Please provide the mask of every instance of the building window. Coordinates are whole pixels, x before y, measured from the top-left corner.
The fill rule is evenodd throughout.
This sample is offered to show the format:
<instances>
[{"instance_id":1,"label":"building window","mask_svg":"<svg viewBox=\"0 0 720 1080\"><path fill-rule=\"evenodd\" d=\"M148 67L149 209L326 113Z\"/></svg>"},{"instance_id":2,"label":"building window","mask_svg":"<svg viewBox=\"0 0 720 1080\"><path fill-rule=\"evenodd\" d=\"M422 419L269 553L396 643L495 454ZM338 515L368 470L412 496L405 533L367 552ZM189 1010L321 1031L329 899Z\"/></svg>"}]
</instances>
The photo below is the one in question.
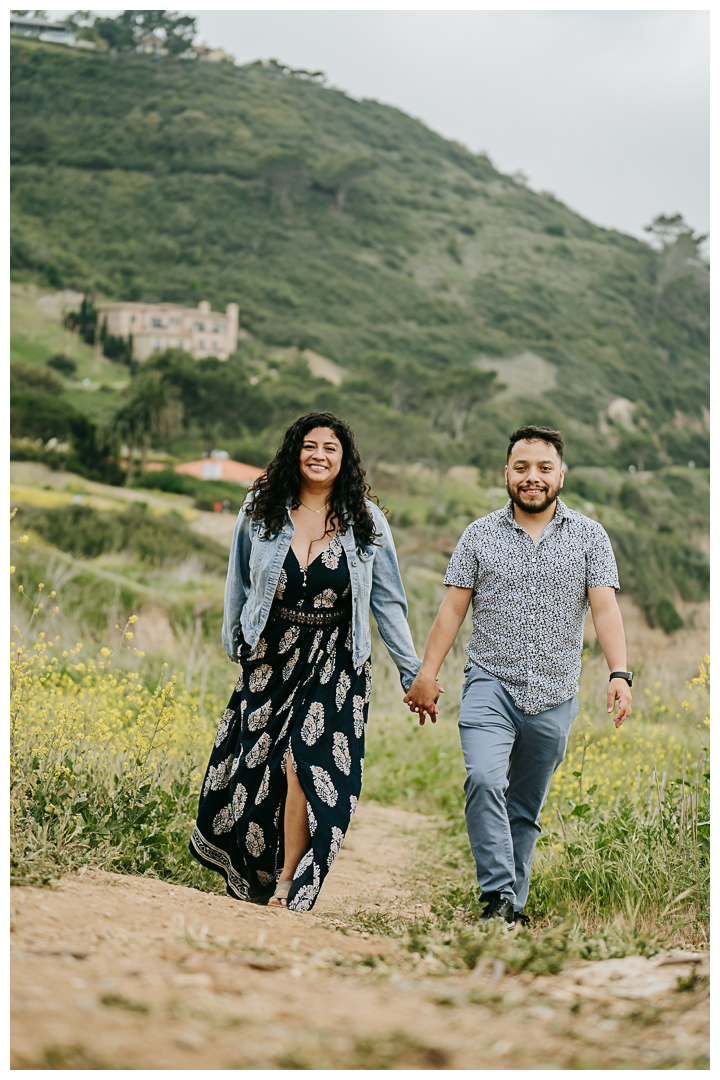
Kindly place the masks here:
<instances>
[{"instance_id":1,"label":"building window","mask_svg":"<svg viewBox=\"0 0 720 1080\"><path fill-rule=\"evenodd\" d=\"M152 317L151 323L154 328L162 328L162 319L157 317Z\"/></svg>"},{"instance_id":2,"label":"building window","mask_svg":"<svg viewBox=\"0 0 720 1080\"><path fill-rule=\"evenodd\" d=\"M204 322L196 322L194 325L197 330L204 332L205 328L205 326Z\"/></svg>"},{"instance_id":3,"label":"building window","mask_svg":"<svg viewBox=\"0 0 720 1080\"><path fill-rule=\"evenodd\" d=\"M203 339L200 339L198 343L199 347L204 349L205 348L205 344Z\"/></svg>"},{"instance_id":4,"label":"building window","mask_svg":"<svg viewBox=\"0 0 720 1080\"><path fill-rule=\"evenodd\" d=\"M133 324L134 324L136 320L136 316L134 314L130 316L130 323Z\"/></svg>"},{"instance_id":5,"label":"building window","mask_svg":"<svg viewBox=\"0 0 720 1080\"><path fill-rule=\"evenodd\" d=\"M161 345L160 339L154 337L153 342L153 349L160 349Z\"/></svg>"},{"instance_id":6,"label":"building window","mask_svg":"<svg viewBox=\"0 0 720 1080\"><path fill-rule=\"evenodd\" d=\"M174 326L179 326L180 322L179 318L175 317L170 317L169 320L169 325Z\"/></svg>"},{"instance_id":7,"label":"building window","mask_svg":"<svg viewBox=\"0 0 720 1080\"><path fill-rule=\"evenodd\" d=\"M216 350L218 349L218 345L217 341L213 341L212 343L212 347L215 351Z\"/></svg>"}]
</instances>

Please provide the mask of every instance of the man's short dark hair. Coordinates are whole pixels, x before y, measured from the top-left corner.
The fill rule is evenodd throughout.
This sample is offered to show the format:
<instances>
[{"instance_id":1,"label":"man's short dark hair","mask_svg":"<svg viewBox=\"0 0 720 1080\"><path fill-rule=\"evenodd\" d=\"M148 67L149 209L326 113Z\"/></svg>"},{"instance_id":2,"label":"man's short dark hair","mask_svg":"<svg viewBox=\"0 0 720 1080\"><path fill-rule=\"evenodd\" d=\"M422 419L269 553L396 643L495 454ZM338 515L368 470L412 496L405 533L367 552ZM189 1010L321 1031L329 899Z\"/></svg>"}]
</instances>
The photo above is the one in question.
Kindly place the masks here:
<instances>
[{"instance_id":1,"label":"man's short dark hair","mask_svg":"<svg viewBox=\"0 0 720 1080\"><path fill-rule=\"evenodd\" d=\"M511 434L507 452L508 462L514 445L521 440L533 441L542 441L554 447L562 461L564 454L564 440L561 432L544 426L536 425L527 425L517 429Z\"/></svg>"}]
</instances>

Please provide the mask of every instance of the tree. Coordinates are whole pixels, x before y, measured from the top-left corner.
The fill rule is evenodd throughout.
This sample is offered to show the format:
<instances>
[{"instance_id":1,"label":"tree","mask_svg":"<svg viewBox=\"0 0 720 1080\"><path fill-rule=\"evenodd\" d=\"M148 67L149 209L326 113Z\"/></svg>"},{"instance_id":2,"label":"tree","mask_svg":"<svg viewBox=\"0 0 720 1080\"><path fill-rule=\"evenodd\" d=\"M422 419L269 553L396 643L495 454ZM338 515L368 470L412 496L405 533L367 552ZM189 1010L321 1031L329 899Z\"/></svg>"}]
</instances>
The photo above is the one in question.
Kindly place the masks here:
<instances>
[{"instance_id":1,"label":"tree","mask_svg":"<svg viewBox=\"0 0 720 1080\"><path fill-rule=\"evenodd\" d=\"M169 349L148 361L144 370L154 370L161 373L166 383L176 388L183 406L183 423L186 428L194 428L200 433L208 453L217 445L216 439L220 431L237 438L239 428L246 427L251 431L259 431L272 421L273 411L277 396L277 386L270 402L260 386L252 385L241 363L233 360L222 361L212 356L196 362L189 354L177 349Z\"/></svg>"},{"instance_id":2,"label":"tree","mask_svg":"<svg viewBox=\"0 0 720 1080\"><path fill-rule=\"evenodd\" d=\"M700 250L708 234L696 234L679 213L671 216L659 215L645 228L661 245L653 305L653 314L657 317L668 317L676 327L684 326L692 338L704 345L709 331L708 293L709 285L709 267Z\"/></svg>"},{"instance_id":3,"label":"tree","mask_svg":"<svg viewBox=\"0 0 720 1080\"><path fill-rule=\"evenodd\" d=\"M316 186L334 194L336 203L340 211L344 210L347 197L352 188L363 178L378 167L378 162L368 156L348 156L338 159L329 159L320 166L317 171L315 181Z\"/></svg>"},{"instance_id":4,"label":"tree","mask_svg":"<svg viewBox=\"0 0 720 1080\"><path fill-rule=\"evenodd\" d=\"M106 429L106 438L119 437L128 444L128 465L125 483L129 486L133 478L135 465L134 457L136 446L141 445L141 472L146 471L148 455L154 435L170 436L178 431L183 417L179 391L163 378L162 373L156 370L144 369L133 380L120 399L120 404L112 420Z\"/></svg>"},{"instance_id":5,"label":"tree","mask_svg":"<svg viewBox=\"0 0 720 1080\"><path fill-rule=\"evenodd\" d=\"M134 474L135 464L135 450L141 435L141 429L140 418L134 406L132 399L126 399L118 407L110 420L103 429L102 434L103 443L107 446L119 441L126 443L128 450L128 456L125 480L126 486L130 486Z\"/></svg>"},{"instance_id":6,"label":"tree","mask_svg":"<svg viewBox=\"0 0 720 1080\"><path fill-rule=\"evenodd\" d=\"M411 360L400 360L390 354L373 351L364 354L361 358L361 371L369 376L369 389L375 393L380 392L395 411L401 414L415 412L419 408L428 379L428 373L415 362Z\"/></svg>"},{"instance_id":7,"label":"tree","mask_svg":"<svg viewBox=\"0 0 720 1080\"><path fill-rule=\"evenodd\" d=\"M76 11L65 20L65 24L75 30L77 37L95 41L114 51L121 52L132 51L148 39L167 50L170 56L175 56L187 49L196 33L196 18L163 10L126 10L114 18L94 15L86 11Z\"/></svg>"},{"instance_id":8,"label":"tree","mask_svg":"<svg viewBox=\"0 0 720 1080\"><path fill-rule=\"evenodd\" d=\"M94 344L97 320L97 313L91 296L85 295L82 300L79 311L73 311L68 313L65 318L64 324L67 329L77 331L88 344Z\"/></svg>"},{"instance_id":9,"label":"tree","mask_svg":"<svg viewBox=\"0 0 720 1080\"><path fill-rule=\"evenodd\" d=\"M174 116L165 129L164 136L167 143L171 149L186 153L192 153L210 149L217 144L220 139L220 134L206 114L199 110L188 109Z\"/></svg>"},{"instance_id":10,"label":"tree","mask_svg":"<svg viewBox=\"0 0 720 1080\"><path fill-rule=\"evenodd\" d=\"M686 237L692 240L696 247L707 239L707 235L695 235L694 231L684 220L682 214L677 213L670 216L662 214L657 215L650 224L645 226L644 230L661 243L663 250L676 243L680 237Z\"/></svg>"},{"instance_id":11,"label":"tree","mask_svg":"<svg viewBox=\"0 0 720 1080\"><path fill-rule=\"evenodd\" d=\"M181 16L176 13L163 10L143 11L129 13L138 17L138 29L135 35L142 40L148 35L160 39L170 55L174 56L186 50L191 44L196 32L196 19L188 15Z\"/></svg>"},{"instance_id":12,"label":"tree","mask_svg":"<svg viewBox=\"0 0 720 1080\"><path fill-rule=\"evenodd\" d=\"M298 152L279 149L270 151L261 156L256 167L256 173L270 197L274 199L284 208L289 209L301 193L307 188L310 178L305 158Z\"/></svg>"},{"instance_id":13,"label":"tree","mask_svg":"<svg viewBox=\"0 0 720 1080\"><path fill-rule=\"evenodd\" d=\"M476 409L496 392L495 381L496 375L495 371L481 371L470 369L457 369L428 384L424 394L424 403L437 428L449 427L455 440L460 442L464 437L466 426Z\"/></svg>"},{"instance_id":14,"label":"tree","mask_svg":"<svg viewBox=\"0 0 720 1080\"><path fill-rule=\"evenodd\" d=\"M71 437L73 424L81 414L61 396L46 393L36 389L13 393L11 398L10 421L10 430L12 438L22 438L41 439L44 443L53 437L61 441Z\"/></svg>"},{"instance_id":15,"label":"tree","mask_svg":"<svg viewBox=\"0 0 720 1080\"><path fill-rule=\"evenodd\" d=\"M19 361L12 364L10 368L10 382L11 396L20 393L39 393L57 395L61 394L64 388L62 380L52 371L34 367Z\"/></svg>"}]
</instances>

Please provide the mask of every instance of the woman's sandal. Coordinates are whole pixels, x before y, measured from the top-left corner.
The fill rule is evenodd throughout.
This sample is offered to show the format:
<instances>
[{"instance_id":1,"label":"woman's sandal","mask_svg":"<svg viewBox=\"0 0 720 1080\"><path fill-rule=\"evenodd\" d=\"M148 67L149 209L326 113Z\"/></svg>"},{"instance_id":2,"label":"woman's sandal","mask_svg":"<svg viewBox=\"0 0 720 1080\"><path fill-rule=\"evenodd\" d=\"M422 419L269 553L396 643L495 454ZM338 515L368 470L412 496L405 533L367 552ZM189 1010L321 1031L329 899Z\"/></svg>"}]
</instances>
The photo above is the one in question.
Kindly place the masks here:
<instances>
[{"instance_id":1,"label":"woman's sandal","mask_svg":"<svg viewBox=\"0 0 720 1080\"><path fill-rule=\"evenodd\" d=\"M273 895L268 902L268 906L287 907L287 897L292 883L292 879L284 879L278 881Z\"/></svg>"}]
</instances>

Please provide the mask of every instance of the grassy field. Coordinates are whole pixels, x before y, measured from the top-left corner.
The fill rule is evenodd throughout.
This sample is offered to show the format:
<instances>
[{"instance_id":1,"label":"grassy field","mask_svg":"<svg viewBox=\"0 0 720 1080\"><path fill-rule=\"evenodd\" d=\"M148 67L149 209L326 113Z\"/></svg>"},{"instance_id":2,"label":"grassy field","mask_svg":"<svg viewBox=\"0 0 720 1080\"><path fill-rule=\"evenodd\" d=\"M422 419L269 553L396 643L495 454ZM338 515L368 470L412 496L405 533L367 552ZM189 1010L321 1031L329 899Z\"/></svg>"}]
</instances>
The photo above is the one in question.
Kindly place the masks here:
<instances>
[{"instance_id":1,"label":"grassy field","mask_svg":"<svg viewBox=\"0 0 720 1080\"><path fill-rule=\"evenodd\" d=\"M191 499L148 492L149 507L85 492L81 506L67 502L72 493L36 484L16 488L20 510L13 524L15 573L13 672L13 880L45 885L66 870L85 864L158 876L217 891L219 882L191 860L185 847L210 744L235 679L218 643L226 547L193 531ZM684 682L698 672L696 663L678 671L640 669L632 718L616 733L603 710L604 660L588 649L580 689L581 715L574 725L567 758L555 776L546 808L528 909L537 926L574 912L595 927L629 915L657 935L679 922L682 940L703 943L708 917L708 857L707 678L704 670L689 690ZM373 649L374 685L368 741L364 796L443 817L444 824L428 854L435 918L447 921L452 911L472 920L477 911L472 864L463 825L463 767L456 727L467 625L445 664L441 719L421 730L402 704L398 676L378 641ZM473 470L455 470L441 478L426 469L399 476L377 467L378 486L389 505L410 605L410 622L420 648L442 595L442 571L468 512L484 513L504 503L504 491L479 488Z\"/></svg>"}]
</instances>

